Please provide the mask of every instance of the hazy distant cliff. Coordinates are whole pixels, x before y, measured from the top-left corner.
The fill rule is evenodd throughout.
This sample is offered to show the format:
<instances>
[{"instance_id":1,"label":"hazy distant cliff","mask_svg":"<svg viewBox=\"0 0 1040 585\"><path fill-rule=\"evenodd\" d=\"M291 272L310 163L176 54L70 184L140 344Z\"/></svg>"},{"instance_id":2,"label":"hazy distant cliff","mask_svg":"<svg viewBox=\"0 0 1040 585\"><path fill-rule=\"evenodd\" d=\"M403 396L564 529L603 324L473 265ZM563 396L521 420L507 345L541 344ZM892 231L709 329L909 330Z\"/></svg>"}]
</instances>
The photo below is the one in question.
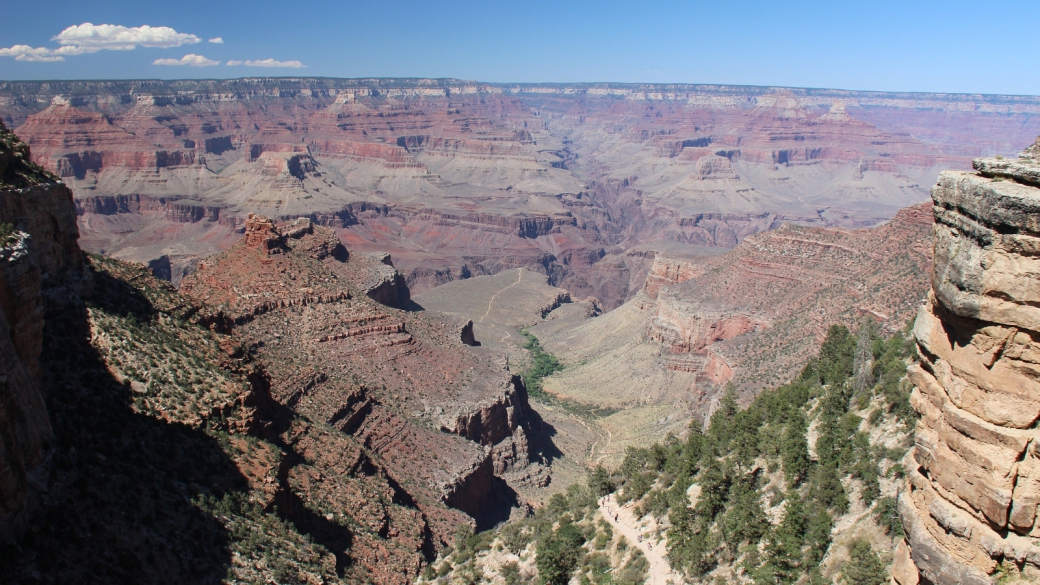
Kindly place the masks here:
<instances>
[{"instance_id":1,"label":"hazy distant cliff","mask_svg":"<svg viewBox=\"0 0 1040 585\"><path fill-rule=\"evenodd\" d=\"M593 296L608 310L636 295L646 269L643 256L627 255L628 250L662 251L692 246L733 247L750 235L787 224L863 228L893 218L899 209L924 201L940 169L968 169L972 158L1010 152L1040 131L1040 99L1035 97L873 92L795 88L676 84L494 84L451 79L246 78L226 80L0 81L0 117L32 147L35 161L60 176L75 193L84 250L147 264L175 285L205 257L230 248L251 211L279 221L303 216L338 231L351 250L388 252L414 295L450 281L523 267L543 274L578 299Z\"/></svg>"}]
</instances>

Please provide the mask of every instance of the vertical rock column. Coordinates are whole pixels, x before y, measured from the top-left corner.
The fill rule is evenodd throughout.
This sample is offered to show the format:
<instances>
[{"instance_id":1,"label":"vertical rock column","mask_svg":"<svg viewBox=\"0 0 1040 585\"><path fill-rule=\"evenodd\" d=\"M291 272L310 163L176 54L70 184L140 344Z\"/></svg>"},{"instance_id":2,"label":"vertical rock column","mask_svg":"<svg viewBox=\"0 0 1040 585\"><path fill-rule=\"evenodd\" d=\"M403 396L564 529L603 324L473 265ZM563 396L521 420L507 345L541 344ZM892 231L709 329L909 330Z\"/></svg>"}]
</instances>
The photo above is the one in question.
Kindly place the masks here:
<instances>
[{"instance_id":1,"label":"vertical rock column","mask_svg":"<svg viewBox=\"0 0 1040 585\"><path fill-rule=\"evenodd\" d=\"M977 172L943 172L932 190L934 217L932 290L914 325L921 360L909 368L908 377L914 385L911 402L918 414L914 449L906 460L907 480L899 498L899 511L907 537L897 550L893 579L902 585L930 582L938 585L995 583L999 574L1017 571L1040 582L1040 523L1036 520L1040 493L1040 209L1040 140L1017 159L980 159L973 162Z\"/></svg>"}]
</instances>

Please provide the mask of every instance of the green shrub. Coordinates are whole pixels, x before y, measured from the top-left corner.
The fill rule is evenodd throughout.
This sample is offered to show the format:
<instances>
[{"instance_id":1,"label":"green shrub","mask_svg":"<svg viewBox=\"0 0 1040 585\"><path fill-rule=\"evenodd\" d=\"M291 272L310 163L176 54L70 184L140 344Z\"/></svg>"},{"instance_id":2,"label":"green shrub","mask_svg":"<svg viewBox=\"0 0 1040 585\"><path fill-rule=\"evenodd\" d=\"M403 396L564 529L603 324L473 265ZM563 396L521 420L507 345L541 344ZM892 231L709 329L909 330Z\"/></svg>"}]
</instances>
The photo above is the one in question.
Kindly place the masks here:
<instances>
[{"instance_id":1,"label":"green shrub","mask_svg":"<svg viewBox=\"0 0 1040 585\"><path fill-rule=\"evenodd\" d=\"M853 542L849 549L850 560L842 569L842 582L846 585L882 585L888 581L883 565L879 557L869 542L865 540L858 540Z\"/></svg>"},{"instance_id":2,"label":"green shrub","mask_svg":"<svg viewBox=\"0 0 1040 585\"><path fill-rule=\"evenodd\" d=\"M536 565L543 585L567 585L580 557L585 539L580 529L571 522L569 518L564 518L557 529L549 534L538 543Z\"/></svg>"}]
</instances>

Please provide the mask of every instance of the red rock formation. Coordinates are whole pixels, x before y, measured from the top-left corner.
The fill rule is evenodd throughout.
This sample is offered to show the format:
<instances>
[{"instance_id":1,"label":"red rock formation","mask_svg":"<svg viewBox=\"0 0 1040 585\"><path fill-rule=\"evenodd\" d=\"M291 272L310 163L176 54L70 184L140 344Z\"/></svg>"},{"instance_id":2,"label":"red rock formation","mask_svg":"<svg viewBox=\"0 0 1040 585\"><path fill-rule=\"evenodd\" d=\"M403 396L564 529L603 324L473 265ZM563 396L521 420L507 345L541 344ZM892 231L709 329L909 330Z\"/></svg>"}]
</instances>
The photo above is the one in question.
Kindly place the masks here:
<instances>
[{"instance_id":1,"label":"red rock formation","mask_svg":"<svg viewBox=\"0 0 1040 585\"><path fill-rule=\"evenodd\" d=\"M931 219L926 206L915 206L901 211L890 223L878 228L857 231L786 226L746 238L737 248L721 256L681 260L662 256L656 258L645 286L646 298L640 302L652 311L646 330L647 339L663 345L662 365L668 370L697 373L708 388L732 380L739 388L754 389L786 379L816 350L830 324L841 323L854 327L865 315L897 329L908 321L926 288L930 259L927 237Z\"/></svg>"},{"instance_id":2,"label":"red rock formation","mask_svg":"<svg viewBox=\"0 0 1040 585\"><path fill-rule=\"evenodd\" d=\"M389 257L351 253L348 260L333 232L304 220L276 224L259 216L251 216L245 238L229 251L209 259L182 284L181 291L208 306L200 315L201 321L234 330L236 336L255 347L271 379L271 394L277 402L353 436L382 458L391 476L400 482L418 482L433 497L479 517L495 500L496 475L525 469L537 456L527 449L534 423L523 385L490 356L471 350L472 329L449 320L421 313L406 313L390 307L408 301L407 295L381 299L386 291L396 291ZM279 251L257 256L253 249ZM381 305L371 299L393 301Z\"/></svg>"},{"instance_id":3,"label":"red rock formation","mask_svg":"<svg viewBox=\"0 0 1040 585\"><path fill-rule=\"evenodd\" d=\"M1040 112L1034 99L710 86L498 86L449 80L244 79L227 81L0 83L0 115L17 122L43 164L65 176L79 197L147 197L163 201L164 213L142 213L129 206L114 218L107 206L84 202L81 221L88 249L146 262L170 263L171 275L190 269L198 259L228 246L250 211L282 220L303 216L338 229L353 250L391 252L409 289L417 293L450 280L522 266L543 272L578 297L595 296L609 309L634 296L645 267L624 250L662 240L731 248L748 235L789 222L864 228L892 216L897 209L925 198L937 165L967 165L971 156L1000 151L1024 131L1018 117Z\"/></svg>"},{"instance_id":4,"label":"red rock formation","mask_svg":"<svg viewBox=\"0 0 1040 585\"><path fill-rule=\"evenodd\" d=\"M659 254L655 256L647 277L643 291L652 299L657 299L661 288L681 283L701 275L705 271L701 265L702 261L682 259Z\"/></svg>"},{"instance_id":5,"label":"red rock formation","mask_svg":"<svg viewBox=\"0 0 1040 585\"><path fill-rule=\"evenodd\" d=\"M274 229L274 222L267 218L251 214L248 217L245 228L244 245L249 248L257 249L264 255L269 255L279 251L284 240L281 234Z\"/></svg>"}]
</instances>

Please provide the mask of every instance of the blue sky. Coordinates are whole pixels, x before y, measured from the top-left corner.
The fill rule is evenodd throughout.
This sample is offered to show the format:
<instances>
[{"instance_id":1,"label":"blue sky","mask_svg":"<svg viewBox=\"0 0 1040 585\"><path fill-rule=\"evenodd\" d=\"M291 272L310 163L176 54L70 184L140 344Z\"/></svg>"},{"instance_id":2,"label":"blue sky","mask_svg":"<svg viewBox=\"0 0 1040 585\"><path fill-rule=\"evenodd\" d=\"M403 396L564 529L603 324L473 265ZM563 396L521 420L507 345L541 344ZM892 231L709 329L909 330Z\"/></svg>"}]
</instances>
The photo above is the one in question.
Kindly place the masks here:
<instances>
[{"instance_id":1,"label":"blue sky","mask_svg":"<svg viewBox=\"0 0 1040 585\"><path fill-rule=\"evenodd\" d=\"M904 91L1040 94L1040 3L1035 0L986 3L960 1L842 2L789 1L671 2L468 1L442 2L303 2L269 1L188 3L105 0L66 2L11 2L4 5L0 31L0 79L199 78L282 75L354 77L451 77L496 82L562 82L591 81L716 83ZM84 23L116 25L116 29L84 28Z\"/></svg>"}]
</instances>

